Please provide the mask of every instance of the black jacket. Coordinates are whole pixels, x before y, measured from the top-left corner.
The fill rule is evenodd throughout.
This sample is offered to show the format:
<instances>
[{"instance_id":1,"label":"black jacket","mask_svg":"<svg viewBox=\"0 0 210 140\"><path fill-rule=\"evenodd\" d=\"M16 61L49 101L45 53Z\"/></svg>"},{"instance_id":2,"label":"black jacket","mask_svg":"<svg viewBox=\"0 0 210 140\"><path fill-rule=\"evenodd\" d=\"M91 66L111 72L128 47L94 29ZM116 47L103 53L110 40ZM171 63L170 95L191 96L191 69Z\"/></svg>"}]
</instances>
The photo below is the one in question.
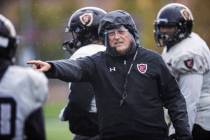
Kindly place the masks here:
<instances>
[{"instance_id":1,"label":"black jacket","mask_svg":"<svg viewBox=\"0 0 210 140\"><path fill-rule=\"evenodd\" d=\"M52 69L46 73L49 78L57 78L67 82L72 81L72 82L87 81L91 82L96 92L96 101L98 110L100 131L102 138L117 137L117 136L126 135L137 136L143 134L151 136L167 136L167 126L164 120L163 106L168 108L170 116L173 122L177 134L180 138L184 138L190 136L185 100L180 91L174 78L170 73L160 55L146 49L139 47L141 48L137 48L137 55L135 61L132 62L136 51L133 51L126 56L113 56L105 52L100 52L92 56L75 60L70 60L48 61L52 65ZM120 107L120 102L122 98L122 94L126 92L127 94L124 103ZM128 70L131 66L131 63L134 63L129 74L127 74Z\"/></svg>"}]
</instances>

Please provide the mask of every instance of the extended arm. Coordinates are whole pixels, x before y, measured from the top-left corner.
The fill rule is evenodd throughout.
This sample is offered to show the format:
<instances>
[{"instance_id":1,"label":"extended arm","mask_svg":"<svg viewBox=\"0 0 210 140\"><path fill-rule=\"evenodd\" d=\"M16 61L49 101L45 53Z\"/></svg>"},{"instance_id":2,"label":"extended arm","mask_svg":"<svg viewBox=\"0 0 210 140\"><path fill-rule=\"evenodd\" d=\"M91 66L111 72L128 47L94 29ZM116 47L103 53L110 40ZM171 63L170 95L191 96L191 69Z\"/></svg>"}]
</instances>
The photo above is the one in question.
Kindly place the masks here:
<instances>
[{"instance_id":1,"label":"extended arm","mask_svg":"<svg viewBox=\"0 0 210 140\"><path fill-rule=\"evenodd\" d=\"M66 60L48 61L46 62L34 60L28 62L28 64L32 64L35 69L39 71L45 72L46 76L49 78L54 78L62 80L68 82L82 81L86 81L91 80L87 77L91 77L95 70L95 66L92 60L88 57L84 57L76 60L64 59Z\"/></svg>"}]
</instances>

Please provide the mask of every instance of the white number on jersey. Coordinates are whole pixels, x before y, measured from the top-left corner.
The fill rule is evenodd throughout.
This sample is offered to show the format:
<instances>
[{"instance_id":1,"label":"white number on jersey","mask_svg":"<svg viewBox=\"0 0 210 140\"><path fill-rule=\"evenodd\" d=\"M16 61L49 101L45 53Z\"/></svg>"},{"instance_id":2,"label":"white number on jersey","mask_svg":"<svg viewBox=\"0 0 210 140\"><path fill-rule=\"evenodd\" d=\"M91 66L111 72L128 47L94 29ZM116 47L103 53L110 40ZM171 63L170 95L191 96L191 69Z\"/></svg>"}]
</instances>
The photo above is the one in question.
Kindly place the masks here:
<instances>
[{"instance_id":1,"label":"white number on jersey","mask_svg":"<svg viewBox=\"0 0 210 140\"><path fill-rule=\"evenodd\" d=\"M15 100L11 97L0 97L0 138L1 140L6 139L10 139L14 137L15 135L15 130L16 114L17 110L16 109L16 104Z\"/></svg>"}]
</instances>

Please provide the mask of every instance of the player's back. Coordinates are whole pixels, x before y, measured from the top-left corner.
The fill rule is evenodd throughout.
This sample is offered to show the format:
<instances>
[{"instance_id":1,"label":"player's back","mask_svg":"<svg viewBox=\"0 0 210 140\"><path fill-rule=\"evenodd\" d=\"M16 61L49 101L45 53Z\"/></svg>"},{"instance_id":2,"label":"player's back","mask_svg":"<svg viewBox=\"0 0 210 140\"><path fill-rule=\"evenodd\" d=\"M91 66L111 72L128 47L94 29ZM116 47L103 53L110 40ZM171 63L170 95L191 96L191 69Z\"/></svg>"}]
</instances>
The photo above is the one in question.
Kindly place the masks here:
<instances>
[{"instance_id":1,"label":"player's back","mask_svg":"<svg viewBox=\"0 0 210 140\"><path fill-rule=\"evenodd\" d=\"M26 120L30 115L31 114L43 105L43 104L46 100L48 91L47 84L47 80L43 74L35 71L30 68L24 68L17 66L10 66L6 71L3 76L0 82L0 139L9 140L21 140L25 139L24 129Z\"/></svg>"}]
</instances>

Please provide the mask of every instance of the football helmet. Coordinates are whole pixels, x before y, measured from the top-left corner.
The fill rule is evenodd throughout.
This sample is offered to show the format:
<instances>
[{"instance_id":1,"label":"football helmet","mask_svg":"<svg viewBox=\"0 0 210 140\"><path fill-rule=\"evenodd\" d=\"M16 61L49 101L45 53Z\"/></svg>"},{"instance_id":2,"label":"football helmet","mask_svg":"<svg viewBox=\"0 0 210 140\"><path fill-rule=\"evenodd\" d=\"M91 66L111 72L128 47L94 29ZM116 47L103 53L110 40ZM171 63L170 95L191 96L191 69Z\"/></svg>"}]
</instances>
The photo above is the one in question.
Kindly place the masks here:
<instances>
[{"instance_id":1,"label":"football helmet","mask_svg":"<svg viewBox=\"0 0 210 140\"><path fill-rule=\"evenodd\" d=\"M12 22L4 16L0 14L0 56L1 58L12 59L14 57L16 50L17 44L16 31Z\"/></svg>"},{"instance_id":2,"label":"football helmet","mask_svg":"<svg viewBox=\"0 0 210 140\"><path fill-rule=\"evenodd\" d=\"M72 33L72 37L73 39L69 41L66 41L63 43L64 49L65 50L69 51L73 49L77 49L81 47L82 46L93 43L93 41L97 40L99 39L98 34L98 28L100 20L106 13L103 9L95 7L85 7L80 9L79 9L73 13L68 22L68 24L65 30L65 32L69 32Z\"/></svg>"},{"instance_id":3,"label":"football helmet","mask_svg":"<svg viewBox=\"0 0 210 140\"><path fill-rule=\"evenodd\" d=\"M177 3L171 3L169 4L168 4L162 8L160 10L157 15L156 19L154 23L154 35L157 46L162 47L166 46L166 47L170 48L171 47L177 43L188 37L192 30L193 24L193 16L189 8L188 9L185 5ZM175 31L172 33L162 32L160 31L160 27L169 27L167 28L175 27Z\"/></svg>"}]
</instances>

